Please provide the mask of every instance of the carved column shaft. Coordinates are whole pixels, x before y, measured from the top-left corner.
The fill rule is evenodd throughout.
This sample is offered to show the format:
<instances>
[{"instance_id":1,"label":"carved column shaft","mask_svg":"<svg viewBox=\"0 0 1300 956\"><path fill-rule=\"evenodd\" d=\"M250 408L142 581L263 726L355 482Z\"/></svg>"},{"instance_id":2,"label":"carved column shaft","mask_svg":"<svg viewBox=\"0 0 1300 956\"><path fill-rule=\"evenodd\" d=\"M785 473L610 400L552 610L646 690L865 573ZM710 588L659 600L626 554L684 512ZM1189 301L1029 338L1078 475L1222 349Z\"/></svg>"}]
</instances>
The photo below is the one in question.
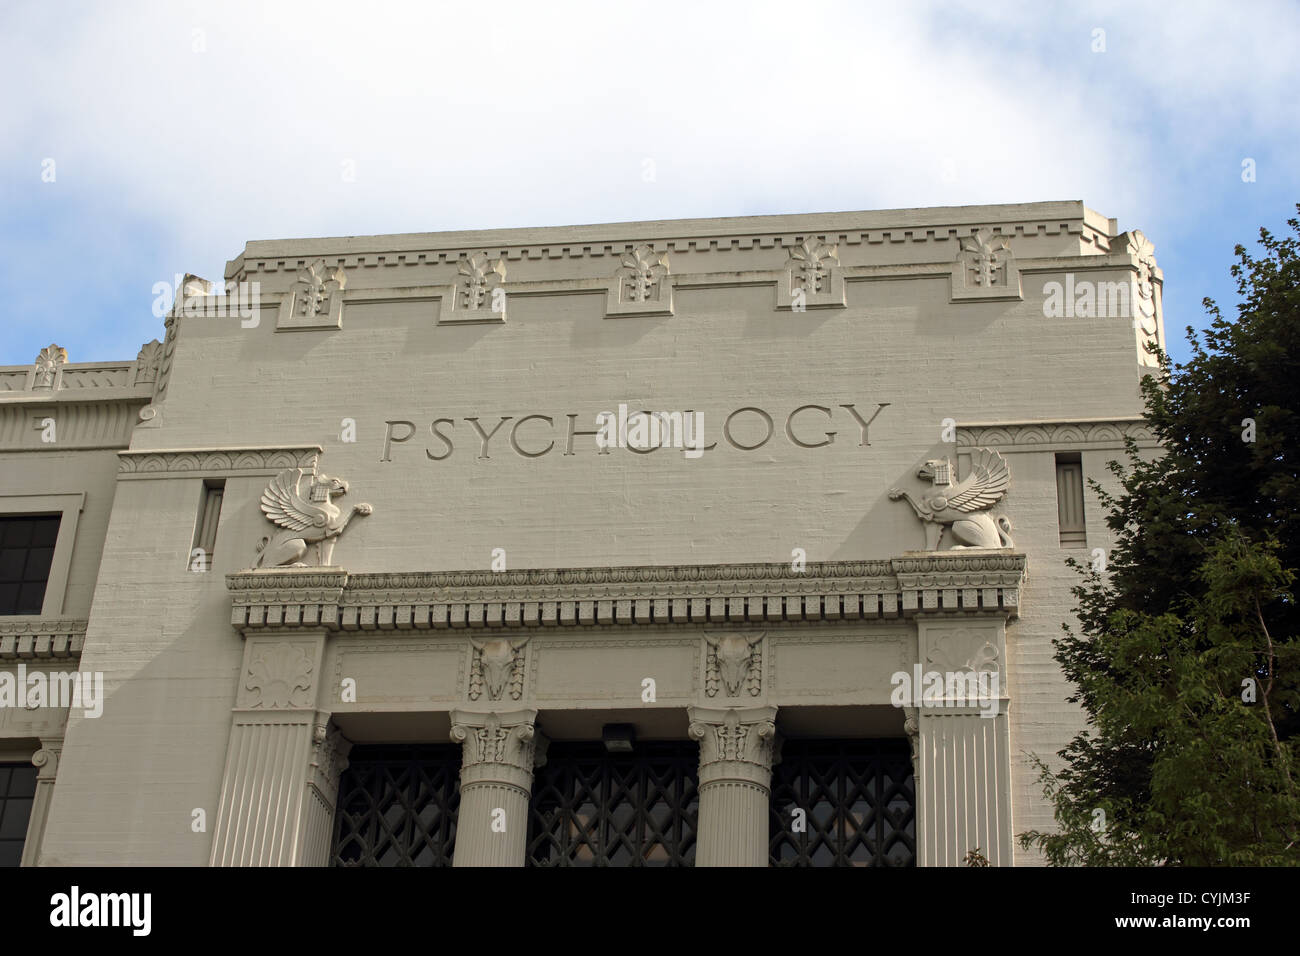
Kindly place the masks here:
<instances>
[{"instance_id":1,"label":"carved column shaft","mask_svg":"<svg viewBox=\"0 0 1300 956\"><path fill-rule=\"evenodd\" d=\"M768 826L772 761L776 744L775 707L728 709L689 707L689 736L700 741L699 802L696 857L696 866L741 866L764 867L768 865Z\"/></svg>"},{"instance_id":2,"label":"carved column shaft","mask_svg":"<svg viewBox=\"0 0 1300 956\"><path fill-rule=\"evenodd\" d=\"M461 794L452 866L523 866L525 862L528 813L534 766L540 738L535 729L536 709L502 712L477 713L457 710L451 712L452 740L462 743Z\"/></svg>"}]
</instances>

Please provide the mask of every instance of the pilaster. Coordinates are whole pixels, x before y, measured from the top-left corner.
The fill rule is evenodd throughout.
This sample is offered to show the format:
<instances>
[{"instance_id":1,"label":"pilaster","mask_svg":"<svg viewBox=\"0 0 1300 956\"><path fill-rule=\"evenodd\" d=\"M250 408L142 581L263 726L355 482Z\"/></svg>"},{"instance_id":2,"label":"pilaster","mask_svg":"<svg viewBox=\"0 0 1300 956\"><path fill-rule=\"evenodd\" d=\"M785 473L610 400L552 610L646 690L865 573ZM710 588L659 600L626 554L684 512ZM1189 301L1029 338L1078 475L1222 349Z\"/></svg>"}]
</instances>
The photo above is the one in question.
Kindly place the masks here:
<instances>
[{"instance_id":1,"label":"pilaster","mask_svg":"<svg viewBox=\"0 0 1300 956\"><path fill-rule=\"evenodd\" d=\"M316 701L326 637L324 633L295 632L290 635L269 634L247 637L210 860L213 866L273 866L324 865L328 858L328 835L338 777L346 759L347 742L328 728L328 715L317 712Z\"/></svg>"},{"instance_id":2,"label":"pilaster","mask_svg":"<svg viewBox=\"0 0 1300 956\"><path fill-rule=\"evenodd\" d=\"M38 768L37 783L22 857L20 866L36 866L39 862L40 853L47 822L63 746L63 737L41 738L41 748L32 755L32 764Z\"/></svg>"},{"instance_id":3,"label":"pilaster","mask_svg":"<svg viewBox=\"0 0 1300 956\"><path fill-rule=\"evenodd\" d=\"M919 671L942 680L943 692L920 695L907 710L905 726L912 741L917 795L917 859L921 866L963 866L969 853L976 850L993 865L1012 865L1010 749L1005 661L1005 622L998 617L982 620L918 619Z\"/></svg>"}]
</instances>

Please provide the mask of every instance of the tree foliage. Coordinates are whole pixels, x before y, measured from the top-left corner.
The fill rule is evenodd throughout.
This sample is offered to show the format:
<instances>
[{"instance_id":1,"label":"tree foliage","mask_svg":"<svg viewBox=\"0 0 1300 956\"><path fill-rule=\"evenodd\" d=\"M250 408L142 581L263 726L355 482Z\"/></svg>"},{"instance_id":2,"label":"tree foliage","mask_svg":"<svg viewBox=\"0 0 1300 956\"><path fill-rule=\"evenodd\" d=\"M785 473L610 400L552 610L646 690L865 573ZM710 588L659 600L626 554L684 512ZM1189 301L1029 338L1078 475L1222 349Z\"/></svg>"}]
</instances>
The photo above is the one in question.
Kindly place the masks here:
<instances>
[{"instance_id":1,"label":"tree foliage","mask_svg":"<svg viewBox=\"0 0 1300 956\"><path fill-rule=\"evenodd\" d=\"M1078 626L1055 641L1056 656L1087 715L1087 727L1060 753L1066 767L1054 774L1039 760L1045 792L1053 804L1058 831L1022 833L1021 845L1039 848L1054 865L1300 865L1300 781L1293 744L1300 732L1300 614L1292 590L1300 560L1300 259L1300 219L1290 219L1291 236L1280 239L1261 228L1258 256L1237 245L1232 270L1240 300L1235 320L1228 320L1210 298L1203 301L1212 321L1201 337L1188 327L1192 356L1182 365L1161 356L1160 376L1142 379L1145 418L1163 446L1159 457L1145 459L1130 440L1125 463L1109 463L1121 490L1110 495L1092 481L1116 540L1103 572L1080 568Z\"/></svg>"}]
</instances>

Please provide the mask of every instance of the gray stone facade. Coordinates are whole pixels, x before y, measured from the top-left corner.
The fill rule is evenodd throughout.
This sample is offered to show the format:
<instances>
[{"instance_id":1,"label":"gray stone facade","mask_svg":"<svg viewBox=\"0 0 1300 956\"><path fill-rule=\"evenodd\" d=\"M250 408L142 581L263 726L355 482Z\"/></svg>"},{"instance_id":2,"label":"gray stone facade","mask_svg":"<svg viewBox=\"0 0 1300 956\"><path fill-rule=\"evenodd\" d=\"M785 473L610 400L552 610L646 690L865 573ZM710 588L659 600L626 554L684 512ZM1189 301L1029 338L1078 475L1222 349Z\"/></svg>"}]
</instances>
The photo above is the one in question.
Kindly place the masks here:
<instances>
[{"instance_id":1,"label":"gray stone facade","mask_svg":"<svg viewBox=\"0 0 1300 956\"><path fill-rule=\"evenodd\" d=\"M995 865L1035 863L1013 835L1052 824L1029 754L1051 760L1081 723L1050 647L1073 604L1065 559L1102 560L1111 540L1091 491L1068 503L1065 471L1110 485L1104 466L1130 436L1150 450L1137 385L1163 335L1159 272L1148 240L1072 202L248 243L219 285L188 276L163 329L131 362L77 363L53 344L29 366L0 368L0 515L61 515L41 613L0 616L0 672L102 674L102 715L81 706L0 707L0 761L34 761L41 770L23 858L30 865L325 865L340 778L352 747L375 742L458 742L464 750L455 865L520 865L532 773L551 740L598 740L606 723L633 724L637 738L699 742L699 865L767 865L769 780L784 737L906 738L913 743L918 864L957 865L976 847ZM901 684L934 672L950 678L942 699L898 699Z\"/></svg>"}]
</instances>

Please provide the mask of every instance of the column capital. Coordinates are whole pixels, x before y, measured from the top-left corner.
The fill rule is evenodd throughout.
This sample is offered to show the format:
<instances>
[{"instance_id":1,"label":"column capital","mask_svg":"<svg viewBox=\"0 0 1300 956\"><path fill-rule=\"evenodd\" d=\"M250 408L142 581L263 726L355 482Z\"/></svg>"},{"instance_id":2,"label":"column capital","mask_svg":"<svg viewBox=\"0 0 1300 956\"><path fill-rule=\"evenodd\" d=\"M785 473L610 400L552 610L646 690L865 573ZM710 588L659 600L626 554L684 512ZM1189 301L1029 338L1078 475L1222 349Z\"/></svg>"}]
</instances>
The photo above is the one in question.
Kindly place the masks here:
<instances>
[{"instance_id":1,"label":"column capital","mask_svg":"<svg viewBox=\"0 0 1300 956\"><path fill-rule=\"evenodd\" d=\"M775 722L777 708L773 706L728 709L691 706L688 710L689 724L688 735L700 742L700 786L724 780L740 780L767 788L770 784L770 778L777 741Z\"/></svg>"},{"instance_id":2,"label":"column capital","mask_svg":"<svg viewBox=\"0 0 1300 956\"><path fill-rule=\"evenodd\" d=\"M38 779L52 781L56 778L63 745L63 737L41 737L41 747L31 756L31 762L38 770Z\"/></svg>"},{"instance_id":3,"label":"column capital","mask_svg":"<svg viewBox=\"0 0 1300 956\"><path fill-rule=\"evenodd\" d=\"M311 762L312 774L311 782L323 799L333 808L337 796L340 777L349 765L348 756L353 745L326 716L314 726Z\"/></svg>"},{"instance_id":4,"label":"column capital","mask_svg":"<svg viewBox=\"0 0 1300 956\"><path fill-rule=\"evenodd\" d=\"M535 724L537 712L534 708L506 712L451 710L451 739L463 745L462 784L490 781L512 784L528 792L535 763L538 740Z\"/></svg>"}]
</instances>

